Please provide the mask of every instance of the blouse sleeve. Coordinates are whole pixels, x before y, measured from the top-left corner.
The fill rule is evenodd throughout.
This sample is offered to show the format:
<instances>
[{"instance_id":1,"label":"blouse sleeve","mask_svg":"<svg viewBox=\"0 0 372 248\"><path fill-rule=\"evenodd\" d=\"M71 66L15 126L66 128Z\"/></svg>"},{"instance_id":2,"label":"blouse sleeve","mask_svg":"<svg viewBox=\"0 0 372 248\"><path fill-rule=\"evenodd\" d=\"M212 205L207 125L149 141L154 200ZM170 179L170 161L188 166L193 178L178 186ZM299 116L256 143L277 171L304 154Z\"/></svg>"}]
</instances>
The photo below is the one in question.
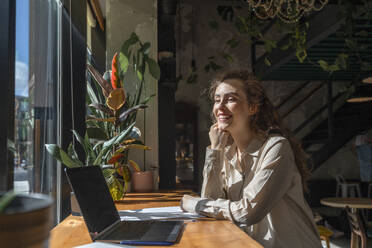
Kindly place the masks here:
<instances>
[{"instance_id":1,"label":"blouse sleeve","mask_svg":"<svg viewBox=\"0 0 372 248\"><path fill-rule=\"evenodd\" d=\"M255 224L268 214L276 203L281 200L290 187L294 161L292 150L287 140L280 140L275 143L262 155L263 157L260 167L249 184L247 184L243 190L243 197L238 201L232 201L225 199L201 199L196 206L195 212L219 219L227 219L239 223L245 223L249 225Z\"/></svg>"},{"instance_id":2,"label":"blouse sleeve","mask_svg":"<svg viewBox=\"0 0 372 248\"><path fill-rule=\"evenodd\" d=\"M211 149L208 147L206 150L206 156L205 163L203 171L203 183L201 191L201 197L204 198L216 199L221 198L226 198L224 191L223 170L223 151Z\"/></svg>"}]
</instances>

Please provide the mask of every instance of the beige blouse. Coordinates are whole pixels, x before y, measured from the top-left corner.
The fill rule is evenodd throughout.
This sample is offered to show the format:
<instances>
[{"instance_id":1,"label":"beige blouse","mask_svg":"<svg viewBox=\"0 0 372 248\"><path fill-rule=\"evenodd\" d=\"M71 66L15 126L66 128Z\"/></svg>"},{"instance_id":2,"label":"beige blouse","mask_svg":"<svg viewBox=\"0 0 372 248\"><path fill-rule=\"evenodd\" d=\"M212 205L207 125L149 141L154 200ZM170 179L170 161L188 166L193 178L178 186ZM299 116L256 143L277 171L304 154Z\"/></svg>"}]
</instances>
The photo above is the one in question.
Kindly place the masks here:
<instances>
[{"instance_id":1,"label":"beige blouse","mask_svg":"<svg viewBox=\"0 0 372 248\"><path fill-rule=\"evenodd\" d=\"M192 198L182 203L184 209L219 219L228 219L232 221L262 245L266 248L322 248L312 213L303 196L301 177L295 164L292 150L287 139L276 135L271 135L265 140L254 139L242 154L240 164L237 158L237 149L234 143L223 151L207 148L204 172L204 179L200 198Z\"/></svg>"}]
</instances>

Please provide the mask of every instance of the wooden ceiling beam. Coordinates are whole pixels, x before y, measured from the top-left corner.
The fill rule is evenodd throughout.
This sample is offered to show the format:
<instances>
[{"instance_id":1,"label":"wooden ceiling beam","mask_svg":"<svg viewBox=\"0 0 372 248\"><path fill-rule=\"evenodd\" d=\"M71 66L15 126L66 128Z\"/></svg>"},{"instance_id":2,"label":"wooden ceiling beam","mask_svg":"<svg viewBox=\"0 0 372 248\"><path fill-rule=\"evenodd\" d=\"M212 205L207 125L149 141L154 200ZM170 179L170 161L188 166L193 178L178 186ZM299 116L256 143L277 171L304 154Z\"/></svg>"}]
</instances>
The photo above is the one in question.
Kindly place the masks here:
<instances>
[{"instance_id":1,"label":"wooden ceiling beam","mask_svg":"<svg viewBox=\"0 0 372 248\"><path fill-rule=\"evenodd\" d=\"M106 30L105 29L104 24L104 20L103 16L98 0L89 0L91 6L95 15L99 25L102 31Z\"/></svg>"}]
</instances>

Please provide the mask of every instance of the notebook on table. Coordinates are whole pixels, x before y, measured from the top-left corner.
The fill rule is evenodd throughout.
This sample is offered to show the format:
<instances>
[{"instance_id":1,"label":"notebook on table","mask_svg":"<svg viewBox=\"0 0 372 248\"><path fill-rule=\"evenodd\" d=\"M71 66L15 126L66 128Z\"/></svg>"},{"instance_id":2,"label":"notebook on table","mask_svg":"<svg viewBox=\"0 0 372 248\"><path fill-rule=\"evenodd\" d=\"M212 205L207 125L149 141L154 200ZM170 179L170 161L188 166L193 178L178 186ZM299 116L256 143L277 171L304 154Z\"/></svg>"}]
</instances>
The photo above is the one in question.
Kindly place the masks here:
<instances>
[{"instance_id":1,"label":"notebook on table","mask_svg":"<svg viewBox=\"0 0 372 248\"><path fill-rule=\"evenodd\" d=\"M183 221L175 220L156 220L134 221L121 221L120 217L112 199L101 169L99 166L85 166L87 167L69 168L65 169L66 175L78 202L83 217L90 234L93 241L109 242L127 244L146 244L146 242L153 245L160 244L158 245L171 244L177 242L183 226Z\"/></svg>"}]
</instances>

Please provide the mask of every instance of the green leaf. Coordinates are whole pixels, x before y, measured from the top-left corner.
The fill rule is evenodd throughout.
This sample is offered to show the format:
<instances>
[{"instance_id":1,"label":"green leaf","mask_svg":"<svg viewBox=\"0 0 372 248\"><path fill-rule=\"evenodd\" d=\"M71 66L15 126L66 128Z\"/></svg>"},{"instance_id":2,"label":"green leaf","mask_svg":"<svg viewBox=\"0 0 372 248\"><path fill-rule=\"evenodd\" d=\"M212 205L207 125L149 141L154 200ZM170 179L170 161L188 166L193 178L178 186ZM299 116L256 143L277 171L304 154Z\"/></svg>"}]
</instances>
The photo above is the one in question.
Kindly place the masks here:
<instances>
[{"instance_id":1,"label":"green leaf","mask_svg":"<svg viewBox=\"0 0 372 248\"><path fill-rule=\"evenodd\" d=\"M345 54L341 53L343 54L339 54L335 61L335 64L339 66L341 68L345 70L347 66L346 59L348 56L349 55Z\"/></svg>"},{"instance_id":2,"label":"green leaf","mask_svg":"<svg viewBox=\"0 0 372 248\"><path fill-rule=\"evenodd\" d=\"M366 36L368 36L368 32L364 30L360 30L362 31L356 32L356 36L368 37Z\"/></svg>"},{"instance_id":3,"label":"green leaf","mask_svg":"<svg viewBox=\"0 0 372 248\"><path fill-rule=\"evenodd\" d=\"M222 69L223 67L219 65L212 61L210 63L211 69L213 69L215 71Z\"/></svg>"},{"instance_id":4,"label":"green leaf","mask_svg":"<svg viewBox=\"0 0 372 248\"><path fill-rule=\"evenodd\" d=\"M329 66L329 71L332 73L336 71L340 70L339 66L335 64Z\"/></svg>"},{"instance_id":5,"label":"green leaf","mask_svg":"<svg viewBox=\"0 0 372 248\"><path fill-rule=\"evenodd\" d=\"M210 69L210 65L208 63L206 66L205 64L204 70L207 74L208 73Z\"/></svg>"},{"instance_id":6,"label":"green leaf","mask_svg":"<svg viewBox=\"0 0 372 248\"><path fill-rule=\"evenodd\" d=\"M61 161L61 158L59 150L61 149L60 147L55 144L45 144L46 149L50 155L51 155L56 159L59 161Z\"/></svg>"},{"instance_id":7,"label":"green leaf","mask_svg":"<svg viewBox=\"0 0 372 248\"><path fill-rule=\"evenodd\" d=\"M228 45L232 48L234 48L238 46L240 42L240 41L234 38L229 40L225 43Z\"/></svg>"},{"instance_id":8,"label":"green leaf","mask_svg":"<svg viewBox=\"0 0 372 248\"><path fill-rule=\"evenodd\" d=\"M267 66L271 66L271 63L268 57L266 55L264 61Z\"/></svg>"},{"instance_id":9,"label":"green leaf","mask_svg":"<svg viewBox=\"0 0 372 248\"><path fill-rule=\"evenodd\" d=\"M61 149L59 151L61 160L60 161L65 165L70 168L79 167L83 166L83 164L80 160L79 162L75 161L65 152Z\"/></svg>"},{"instance_id":10,"label":"green leaf","mask_svg":"<svg viewBox=\"0 0 372 248\"><path fill-rule=\"evenodd\" d=\"M157 62L151 58L147 58L146 60L149 68L149 71L153 78L155 78L157 80L161 79L160 78L160 68Z\"/></svg>"},{"instance_id":11,"label":"green leaf","mask_svg":"<svg viewBox=\"0 0 372 248\"><path fill-rule=\"evenodd\" d=\"M219 29L219 25L217 21L213 20L211 21L209 21L209 27L215 30L218 30Z\"/></svg>"},{"instance_id":12,"label":"green leaf","mask_svg":"<svg viewBox=\"0 0 372 248\"><path fill-rule=\"evenodd\" d=\"M105 142L104 143L101 151L94 162L95 165L100 164L102 161L103 156L115 145L118 144L124 140L128 135L131 131L133 127L135 124L135 122L134 122L126 129L124 130L118 135Z\"/></svg>"},{"instance_id":13,"label":"green leaf","mask_svg":"<svg viewBox=\"0 0 372 248\"><path fill-rule=\"evenodd\" d=\"M86 129L87 133L89 137L89 138L94 139L102 140L106 140L108 139L107 135L103 129L94 127L90 127Z\"/></svg>"},{"instance_id":14,"label":"green leaf","mask_svg":"<svg viewBox=\"0 0 372 248\"><path fill-rule=\"evenodd\" d=\"M189 84L192 84L197 82L197 76L198 78L197 74L192 74L187 78L186 82Z\"/></svg>"},{"instance_id":15,"label":"green leaf","mask_svg":"<svg viewBox=\"0 0 372 248\"><path fill-rule=\"evenodd\" d=\"M72 168L73 167L78 167L83 166L83 163L80 161L75 161L65 152L58 146L54 144L46 144L45 146L47 151L56 159L67 166L68 167Z\"/></svg>"},{"instance_id":16,"label":"green leaf","mask_svg":"<svg viewBox=\"0 0 372 248\"><path fill-rule=\"evenodd\" d=\"M281 50L288 50L291 45L291 43L289 43L280 47Z\"/></svg>"},{"instance_id":17,"label":"green leaf","mask_svg":"<svg viewBox=\"0 0 372 248\"><path fill-rule=\"evenodd\" d=\"M144 80L143 79L143 76L141 72L138 70L137 69L136 73L139 80L140 81Z\"/></svg>"},{"instance_id":18,"label":"green leaf","mask_svg":"<svg viewBox=\"0 0 372 248\"><path fill-rule=\"evenodd\" d=\"M109 109L106 105L94 102L92 103L88 106L103 112L104 113L109 115L110 116L114 116L114 115L111 109Z\"/></svg>"},{"instance_id":19,"label":"green leaf","mask_svg":"<svg viewBox=\"0 0 372 248\"><path fill-rule=\"evenodd\" d=\"M123 74L124 72L124 75L127 71L129 66L129 62L127 57L121 52L119 54L119 59L120 67Z\"/></svg>"},{"instance_id":20,"label":"green leaf","mask_svg":"<svg viewBox=\"0 0 372 248\"><path fill-rule=\"evenodd\" d=\"M264 42L265 49L268 53L272 53L271 52L274 47L275 49L277 45L276 46L276 42L268 39L265 39Z\"/></svg>"},{"instance_id":21,"label":"green leaf","mask_svg":"<svg viewBox=\"0 0 372 248\"><path fill-rule=\"evenodd\" d=\"M223 58L229 62L232 63L234 61L232 56L228 54L224 53L223 55L222 53Z\"/></svg>"},{"instance_id":22,"label":"green leaf","mask_svg":"<svg viewBox=\"0 0 372 248\"><path fill-rule=\"evenodd\" d=\"M148 106L144 104L140 104L138 105L137 105L127 110L119 116L119 120L121 123L125 122L128 116L133 113L139 110L147 108Z\"/></svg>"},{"instance_id":23,"label":"green leaf","mask_svg":"<svg viewBox=\"0 0 372 248\"><path fill-rule=\"evenodd\" d=\"M99 102L97 97L90 83L89 82L88 80L87 87L87 91L89 98L92 103L97 103Z\"/></svg>"},{"instance_id":24,"label":"green leaf","mask_svg":"<svg viewBox=\"0 0 372 248\"><path fill-rule=\"evenodd\" d=\"M323 60L318 60L318 63L323 70L325 71L329 71L329 66L327 62Z\"/></svg>"},{"instance_id":25,"label":"green leaf","mask_svg":"<svg viewBox=\"0 0 372 248\"><path fill-rule=\"evenodd\" d=\"M296 56L300 63L303 63L305 60L307 56L307 52L305 48L304 50L302 47L300 47L296 49Z\"/></svg>"},{"instance_id":26,"label":"green leaf","mask_svg":"<svg viewBox=\"0 0 372 248\"><path fill-rule=\"evenodd\" d=\"M139 39L136 33L133 32L128 40L126 40L123 44L121 48L121 51L125 56L130 57L129 54L129 47L134 44L138 42L139 40Z\"/></svg>"},{"instance_id":27,"label":"green leaf","mask_svg":"<svg viewBox=\"0 0 372 248\"><path fill-rule=\"evenodd\" d=\"M145 98L141 103L142 104L147 104L151 99L151 98L155 96L157 94L151 94L151 95Z\"/></svg>"},{"instance_id":28,"label":"green leaf","mask_svg":"<svg viewBox=\"0 0 372 248\"><path fill-rule=\"evenodd\" d=\"M87 64L87 68L90 73L96 81L100 86L102 89L103 94L107 97L113 89L110 83L106 81L94 67L89 64Z\"/></svg>"},{"instance_id":29,"label":"green leaf","mask_svg":"<svg viewBox=\"0 0 372 248\"><path fill-rule=\"evenodd\" d=\"M149 43L151 42L145 42L141 47L139 51L147 55L148 54L149 54L151 44Z\"/></svg>"},{"instance_id":30,"label":"green leaf","mask_svg":"<svg viewBox=\"0 0 372 248\"><path fill-rule=\"evenodd\" d=\"M3 213L3 212L8 205L14 200L17 195L14 191L8 191L10 192L6 192L0 199L0 214Z\"/></svg>"}]
</instances>

